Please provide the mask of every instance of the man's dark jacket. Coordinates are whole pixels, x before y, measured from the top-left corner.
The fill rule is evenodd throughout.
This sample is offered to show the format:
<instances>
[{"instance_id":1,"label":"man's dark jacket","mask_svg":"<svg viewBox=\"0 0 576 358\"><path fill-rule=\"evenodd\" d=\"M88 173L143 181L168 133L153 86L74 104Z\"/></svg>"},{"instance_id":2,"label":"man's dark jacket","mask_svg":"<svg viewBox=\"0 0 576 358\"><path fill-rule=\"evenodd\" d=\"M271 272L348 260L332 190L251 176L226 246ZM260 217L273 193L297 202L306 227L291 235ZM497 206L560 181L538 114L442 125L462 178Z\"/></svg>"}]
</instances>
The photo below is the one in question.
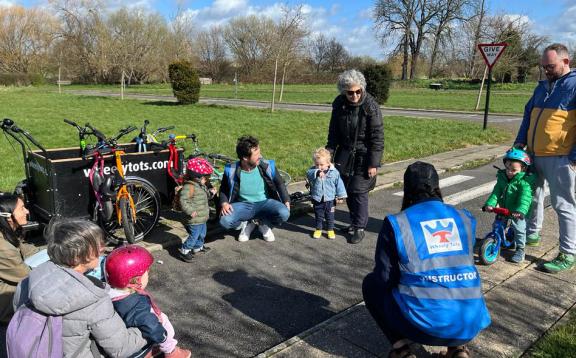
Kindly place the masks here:
<instances>
[{"instance_id":1,"label":"man's dark jacket","mask_svg":"<svg viewBox=\"0 0 576 358\"><path fill-rule=\"evenodd\" d=\"M267 162L261 159L258 167L257 167L264 181L267 198L277 200L283 203L289 202L290 198L282 177L279 174L278 170L275 170L274 177L270 178L266 173L268 166ZM235 173L234 172L235 178L231 196L230 194L229 179L226 172L225 172L221 181L219 198L220 202L220 206L225 203L231 203L239 201L240 179L240 174L241 168L239 163L237 163Z\"/></svg>"},{"instance_id":2,"label":"man's dark jacket","mask_svg":"<svg viewBox=\"0 0 576 358\"><path fill-rule=\"evenodd\" d=\"M379 105L369 93L364 93L365 97L359 106L352 106L344 95L340 95L334 100L326 148L334 154L334 163L345 180L348 174L341 169L345 167L348 156L346 154L352 150L357 122L359 126L357 138L353 177L348 186L346 191L353 193L367 192L373 188L375 183L375 178L369 179L367 175L368 167L380 168L384 147L383 124L382 116Z\"/></svg>"}]
</instances>

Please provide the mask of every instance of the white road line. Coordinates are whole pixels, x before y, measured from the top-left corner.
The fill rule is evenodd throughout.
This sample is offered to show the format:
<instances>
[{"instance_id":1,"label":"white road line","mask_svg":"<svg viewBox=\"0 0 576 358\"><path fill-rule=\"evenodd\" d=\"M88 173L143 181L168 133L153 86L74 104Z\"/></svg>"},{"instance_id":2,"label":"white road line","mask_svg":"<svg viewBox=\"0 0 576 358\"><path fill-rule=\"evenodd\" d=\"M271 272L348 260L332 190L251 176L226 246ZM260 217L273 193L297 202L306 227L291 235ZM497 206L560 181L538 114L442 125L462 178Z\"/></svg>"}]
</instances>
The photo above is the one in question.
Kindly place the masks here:
<instances>
[{"instance_id":1,"label":"white road line","mask_svg":"<svg viewBox=\"0 0 576 358\"><path fill-rule=\"evenodd\" d=\"M491 193L496 183L495 180L476 187L448 196L443 199L446 204L455 205L477 198L477 197Z\"/></svg>"},{"instance_id":2,"label":"white road line","mask_svg":"<svg viewBox=\"0 0 576 358\"><path fill-rule=\"evenodd\" d=\"M454 185L473 179L475 177L463 175L455 175L440 180L439 183L441 189L449 186ZM403 197L403 192L397 192L392 195Z\"/></svg>"}]
</instances>

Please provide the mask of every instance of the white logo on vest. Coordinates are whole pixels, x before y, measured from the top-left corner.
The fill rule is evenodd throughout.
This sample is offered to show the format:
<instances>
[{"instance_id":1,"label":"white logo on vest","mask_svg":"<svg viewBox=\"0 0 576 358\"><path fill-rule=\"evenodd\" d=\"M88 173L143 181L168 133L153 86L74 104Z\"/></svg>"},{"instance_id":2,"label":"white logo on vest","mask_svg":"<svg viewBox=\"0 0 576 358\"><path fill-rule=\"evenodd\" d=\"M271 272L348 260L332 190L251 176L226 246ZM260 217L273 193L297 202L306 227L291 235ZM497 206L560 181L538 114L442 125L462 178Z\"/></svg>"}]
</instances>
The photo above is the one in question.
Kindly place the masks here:
<instances>
[{"instance_id":1,"label":"white logo on vest","mask_svg":"<svg viewBox=\"0 0 576 358\"><path fill-rule=\"evenodd\" d=\"M424 236L426 241L429 254L458 251L462 250L462 245L459 233L458 228L453 218L448 218L444 219L440 219L427 221L420 223L423 231Z\"/></svg>"}]
</instances>

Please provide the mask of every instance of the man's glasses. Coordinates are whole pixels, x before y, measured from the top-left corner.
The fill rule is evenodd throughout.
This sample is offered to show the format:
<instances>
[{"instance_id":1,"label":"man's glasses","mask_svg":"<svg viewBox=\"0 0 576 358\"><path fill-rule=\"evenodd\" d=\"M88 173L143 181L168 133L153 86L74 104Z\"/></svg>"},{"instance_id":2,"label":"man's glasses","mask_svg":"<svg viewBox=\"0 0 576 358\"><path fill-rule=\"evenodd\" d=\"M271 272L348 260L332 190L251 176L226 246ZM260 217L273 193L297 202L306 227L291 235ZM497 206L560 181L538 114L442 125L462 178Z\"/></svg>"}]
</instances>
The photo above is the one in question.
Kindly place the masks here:
<instances>
[{"instance_id":1,"label":"man's glasses","mask_svg":"<svg viewBox=\"0 0 576 358\"><path fill-rule=\"evenodd\" d=\"M346 90L346 94L349 96L353 96L354 94L359 95L361 95L362 91L362 89L357 89L359 90L352 91L348 90L347 92Z\"/></svg>"},{"instance_id":2,"label":"man's glasses","mask_svg":"<svg viewBox=\"0 0 576 358\"><path fill-rule=\"evenodd\" d=\"M557 64L550 64L546 65L542 65L542 68L547 71L551 71L555 69L556 65Z\"/></svg>"}]
</instances>

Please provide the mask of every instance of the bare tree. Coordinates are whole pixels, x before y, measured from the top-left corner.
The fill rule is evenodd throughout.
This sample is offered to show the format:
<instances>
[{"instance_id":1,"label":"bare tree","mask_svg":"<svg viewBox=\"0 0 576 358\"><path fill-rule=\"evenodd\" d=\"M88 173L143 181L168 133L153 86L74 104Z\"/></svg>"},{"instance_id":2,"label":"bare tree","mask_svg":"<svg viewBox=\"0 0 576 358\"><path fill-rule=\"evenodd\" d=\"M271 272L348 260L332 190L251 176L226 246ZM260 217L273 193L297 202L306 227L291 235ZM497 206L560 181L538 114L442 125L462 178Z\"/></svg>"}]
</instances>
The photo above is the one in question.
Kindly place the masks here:
<instances>
[{"instance_id":1,"label":"bare tree","mask_svg":"<svg viewBox=\"0 0 576 358\"><path fill-rule=\"evenodd\" d=\"M415 15L413 21L412 31L410 32L409 41L411 53L410 79L415 79L419 58L420 57L423 43L433 30L433 25L432 23L440 10L440 6L443 5L439 0L417 0L416 2Z\"/></svg>"},{"instance_id":2,"label":"bare tree","mask_svg":"<svg viewBox=\"0 0 576 358\"><path fill-rule=\"evenodd\" d=\"M222 28L218 27L214 27L209 30L201 32L196 36L196 45L198 49L198 53L201 71L216 81L221 81L227 72L230 66L230 62L227 57L226 52L226 45L224 41Z\"/></svg>"},{"instance_id":3,"label":"bare tree","mask_svg":"<svg viewBox=\"0 0 576 358\"><path fill-rule=\"evenodd\" d=\"M334 37L328 43L326 63L325 67L327 71L332 72L336 72L342 70L348 61L350 57L347 51L342 44L338 42Z\"/></svg>"},{"instance_id":4,"label":"bare tree","mask_svg":"<svg viewBox=\"0 0 576 358\"><path fill-rule=\"evenodd\" d=\"M325 65L327 61L328 53L328 47L329 41L324 34L319 34L311 39L308 43L308 47L309 57L314 67L316 73L321 72Z\"/></svg>"}]
</instances>

